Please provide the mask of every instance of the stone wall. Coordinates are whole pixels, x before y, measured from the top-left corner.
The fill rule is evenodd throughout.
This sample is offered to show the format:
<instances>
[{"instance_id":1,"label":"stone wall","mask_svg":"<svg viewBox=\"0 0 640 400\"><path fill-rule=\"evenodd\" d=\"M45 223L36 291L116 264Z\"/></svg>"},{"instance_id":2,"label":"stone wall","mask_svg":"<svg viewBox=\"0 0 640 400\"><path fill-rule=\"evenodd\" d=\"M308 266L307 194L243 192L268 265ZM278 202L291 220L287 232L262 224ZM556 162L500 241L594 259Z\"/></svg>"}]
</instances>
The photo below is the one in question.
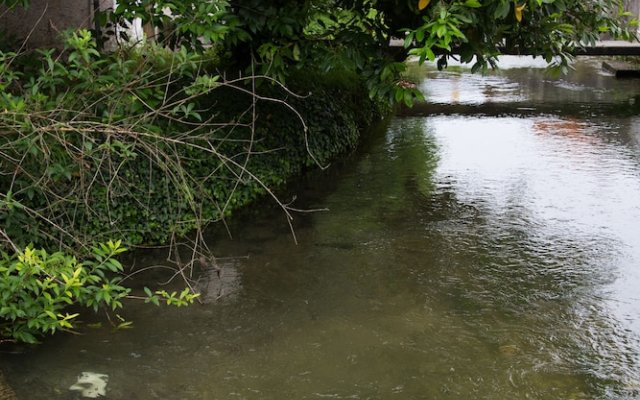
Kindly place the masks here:
<instances>
[{"instance_id":1,"label":"stone wall","mask_svg":"<svg viewBox=\"0 0 640 400\"><path fill-rule=\"evenodd\" d=\"M27 40L28 48L60 46L60 33L69 28L91 28L93 21L93 0L34 0L26 10L18 7L10 11L0 8L0 34L15 38L19 41ZM110 8L113 4L113 0L100 0L101 8Z\"/></svg>"}]
</instances>

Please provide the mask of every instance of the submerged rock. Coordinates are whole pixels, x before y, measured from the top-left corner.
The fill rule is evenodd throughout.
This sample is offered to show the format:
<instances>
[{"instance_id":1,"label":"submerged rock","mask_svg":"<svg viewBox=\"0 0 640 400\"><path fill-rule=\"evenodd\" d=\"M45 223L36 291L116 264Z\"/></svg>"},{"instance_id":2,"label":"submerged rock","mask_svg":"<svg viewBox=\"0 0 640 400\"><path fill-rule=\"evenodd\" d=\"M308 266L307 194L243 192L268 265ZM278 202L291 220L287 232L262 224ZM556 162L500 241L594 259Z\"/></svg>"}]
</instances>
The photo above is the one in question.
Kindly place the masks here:
<instances>
[{"instance_id":1,"label":"submerged rock","mask_svg":"<svg viewBox=\"0 0 640 400\"><path fill-rule=\"evenodd\" d=\"M519 353L520 349L517 345L513 344L508 344L506 345L501 345L499 348L499 352L504 356L510 357L515 355Z\"/></svg>"},{"instance_id":2,"label":"submerged rock","mask_svg":"<svg viewBox=\"0 0 640 400\"><path fill-rule=\"evenodd\" d=\"M211 268L200 276L196 285L196 289L202 294L201 300L205 303L210 303L218 301L222 298L231 296L239 291L241 287L240 275L237 269L233 263L220 264L217 268Z\"/></svg>"}]
</instances>

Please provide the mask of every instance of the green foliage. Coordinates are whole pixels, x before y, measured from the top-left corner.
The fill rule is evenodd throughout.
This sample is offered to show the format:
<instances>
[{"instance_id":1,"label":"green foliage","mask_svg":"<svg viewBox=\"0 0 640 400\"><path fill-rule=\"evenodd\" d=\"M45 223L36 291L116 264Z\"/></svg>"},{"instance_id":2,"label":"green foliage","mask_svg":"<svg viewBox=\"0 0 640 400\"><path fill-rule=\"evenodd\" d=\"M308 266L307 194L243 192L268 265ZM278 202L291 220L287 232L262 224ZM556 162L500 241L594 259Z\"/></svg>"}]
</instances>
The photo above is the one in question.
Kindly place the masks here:
<instances>
[{"instance_id":1,"label":"green foliage","mask_svg":"<svg viewBox=\"0 0 640 400\"><path fill-rule=\"evenodd\" d=\"M320 1L316 0L268 2L257 0L219 1L203 2L192 0L170 1L122 0L110 15L106 31L116 35L115 23L124 26L131 24L136 17L155 27L159 43L174 49L184 46L199 52L210 46L219 50L225 55L227 71L234 74L236 70L270 76L283 83L288 81L289 76L299 71L320 70L325 72L340 71L366 79L372 96L392 102L396 99L413 99L418 96L418 92L398 85L402 64L393 62L392 57L385 50L389 35L383 13L374 8L375 2L365 2L357 6L341 1ZM216 10L202 10L205 5Z\"/></svg>"},{"instance_id":2,"label":"green foliage","mask_svg":"<svg viewBox=\"0 0 640 400\"><path fill-rule=\"evenodd\" d=\"M477 1L473 0L440 1L432 1L421 13L421 22L416 26L406 26L405 47L417 46L409 52L417 56L421 62L427 59L432 61L441 54L440 66L446 66L446 58L455 52L459 53L461 62L474 62L473 71L482 70L495 65L495 60L505 46L509 50L544 57L546 61L561 69L566 69L572 58L571 52L577 47L594 44L602 33L608 33L619 39L632 39L637 23L628 12L623 12L623 2L616 0L603 0L588 2L573 0L529 0L521 2L498 0Z\"/></svg>"},{"instance_id":3,"label":"green foliage","mask_svg":"<svg viewBox=\"0 0 640 400\"><path fill-rule=\"evenodd\" d=\"M257 0L218 1L172 0L121 0L115 9L101 17L106 32L123 32L115 26L129 24L136 17L155 27L161 45L119 50L112 54L100 54L92 36L84 30L67 36L65 51L43 50L30 56L0 51L0 218L7 236L20 246L58 242L70 244L121 237L129 244L159 243L228 216L233 209L249 203L300 170L312 164L326 164L333 156L354 146L361 115L376 111L354 108L366 96L375 101L412 105L421 93L401 79L405 67L401 57L392 55L388 43L392 35L405 34L405 46L422 61L438 59L438 67L446 67L448 57L459 51L462 62L475 62L474 71L492 66L503 45L540 55L566 70L573 47L593 42L604 31L620 37L631 37L619 0L601 0L586 3L575 0L528 0L522 4L501 0L420 0L318 0L265 2ZM277 80L286 81L296 92L313 95L300 98L276 85ZM349 87L322 79L343 75L354 83ZM242 78L244 73L256 71L268 77L263 79ZM292 121L294 107L308 126ZM231 83L214 72L224 66Z\"/></svg>"},{"instance_id":4,"label":"green foliage","mask_svg":"<svg viewBox=\"0 0 640 400\"><path fill-rule=\"evenodd\" d=\"M218 58L215 48L204 51L186 40L174 50L153 46L121 50L102 55L89 31L67 33L64 52L44 49L31 54L0 53L0 241L7 254L3 265L9 273L20 277L5 279L11 284L54 276L50 292L34 290L31 303L19 303L13 295L5 296L0 335L32 343L42 334L72 328L77 314L66 314L62 308L73 305L117 310L129 290L122 286L119 275L121 267L109 252L121 243L91 247L94 243L118 236L128 245L165 243L230 215L232 211L253 201L308 167L326 164L336 156L356 146L360 128L384 114L376 103L368 100L367 91L359 76L350 68L326 70L319 66L287 74L291 90L279 85L260 85L259 79L272 83L272 78L258 77L239 78L229 82L214 72ZM189 290L174 292L146 290L146 302L182 306L193 302L198 296ZM53 248L63 246L66 254L77 254L83 262L59 252L51 254L35 248ZM21 259L19 248L26 248L27 259ZM130 323L123 320L118 327L127 328ZM37 311L33 303L47 311ZM40 285L28 283L30 289Z\"/></svg>"},{"instance_id":5,"label":"green foliage","mask_svg":"<svg viewBox=\"0 0 640 400\"><path fill-rule=\"evenodd\" d=\"M198 72L205 63L200 56L184 50L172 53L153 47L140 54L101 56L97 50L89 32L81 31L68 36L65 58L43 49L36 58L22 58L10 53L1 53L0 85L4 88L0 97L0 124L3 135L1 139L0 216L6 233L20 248L31 242L44 245L56 239L71 245L106 239L113 236L126 238L129 243L140 243L148 233L160 232L154 239L165 239L174 232L181 231L178 216L187 214L197 190L203 189L188 177L179 174L180 155L175 151L176 135L170 139L164 133L193 131L192 124L201 120L194 98L210 90L217 77ZM204 140L195 131L192 138L179 139L188 147ZM205 124L200 130L202 135L214 134L215 128ZM168 80L169 84L157 84Z\"/></svg>"},{"instance_id":6,"label":"green foliage","mask_svg":"<svg viewBox=\"0 0 640 400\"><path fill-rule=\"evenodd\" d=\"M186 44L197 50L209 44L226 51L229 69L254 70L283 82L293 73L318 68L324 71L348 71L364 78L372 97L411 105L414 99L420 99L419 92L401 83L403 55L411 54L417 56L420 62L439 59L438 67L445 67L449 56L459 53L462 62L474 62L473 71L485 70L495 62L505 44L510 50L541 56L561 70L566 70L575 47L594 43L603 32L624 39L632 38L636 23L624 9L622 0L602 0L585 2L580 0L527 0L522 3L504 0L439 0L429 1L407 0L286 0L271 2L248 0L199 2L194 0L150 1L122 0L113 14L122 23L137 17L157 28L163 43L173 46ZM393 55L388 45L391 37L404 36L406 52ZM170 41L163 37L168 25L172 25ZM205 3L213 10L202 11ZM171 16L162 10L171 9Z\"/></svg>"},{"instance_id":7,"label":"green foliage","mask_svg":"<svg viewBox=\"0 0 640 400\"><path fill-rule=\"evenodd\" d=\"M303 169L318 163L324 165L338 154L355 146L360 128L373 120L377 112L357 76L348 71L330 74L315 69L290 76L291 87L298 92L312 95L299 97L277 85L260 85L257 94L247 88L241 79L234 85L207 71L212 69L209 59L183 48L176 52L154 47L100 56L89 33L81 31L68 36L65 57L56 56L52 51L41 51L36 58L23 58L4 52L0 56L12 61L3 63L0 82L7 88L0 99L0 122L4 133L0 141L0 217L6 233L19 248L31 243L42 246L61 242L73 247L118 236L128 244L163 243L225 217L234 210L253 201ZM300 120L291 109L299 110Z\"/></svg>"},{"instance_id":8,"label":"green foliage","mask_svg":"<svg viewBox=\"0 0 640 400\"><path fill-rule=\"evenodd\" d=\"M104 307L114 311L122 307L122 300L130 291L120 284L120 277L111 277L122 271L122 266L114 257L125 251L120 242L109 241L92 249L92 255L83 262L59 252L49 254L45 250L28 247L22 252L11 255L3 253L0 262L0 337L28 343L36 343L41 335L54 333L60 330L72 329L79 313L69 314L66 310L73 305L97 309Z\"/></svg>"},{"instance_id":9,"label":"green foliage","mask_svg":"<svg viewBox=\"0 0 640 400\"><path fill-rule=\"evenodd\" d=\"M0 0L0 5L4 5L10 9L15 7L19 7L26 8L29 6L31 0Z\"/></svg>"},{"instance_id":10,"label":"green foliage","mask_svg":"<svg viewBox=\"0 0 640 400\"><path fill-rule=\"evenodd\" d=\"M193 303L196 298L200 295L192 293L190 289L186 288L179 292L174 291L170 293L164 290L157 290L153 292L148 288L145 287L144 290L147 296L145 300L146 303L151 303L159 306L161 301L165 301L166 305L179 307L186 306Z\"/></svg>"},{"instance_id":11,"label":"green foliage","mask_svg":"<svg viewBox=\"0 0 640 400\"><path fill-rule=\"evenodd\" d=\"M101 14L102 31L118 37L127 35L125 28L137 18L155 29L157 42L174 50L183 48L200 52L213 47L226 55L228 73L261 73L285 82L292 73L318 68L324 71L348 71L364 78L371 96L393 102L403 102L410 106L420 93L401 83L404 57L409 54L417 56L420 62L439 60L438 67L446 67L448 57L459 54L462 62L474 62L473 71L480 71L492 67L503 49L540 56L560 70L566 70L576 47L593 44L603 32L622 39L634 38L636 22L624 8L624 0L526 0L519 2L504 0L303 0L282 0L275 2L256 0L214 1L180 0L120 0L114 10ZM406 50L393 55L388 41L395 36L403 36ZM15 6L16 0L2 0Z\"/></svg>"}]
</instances>

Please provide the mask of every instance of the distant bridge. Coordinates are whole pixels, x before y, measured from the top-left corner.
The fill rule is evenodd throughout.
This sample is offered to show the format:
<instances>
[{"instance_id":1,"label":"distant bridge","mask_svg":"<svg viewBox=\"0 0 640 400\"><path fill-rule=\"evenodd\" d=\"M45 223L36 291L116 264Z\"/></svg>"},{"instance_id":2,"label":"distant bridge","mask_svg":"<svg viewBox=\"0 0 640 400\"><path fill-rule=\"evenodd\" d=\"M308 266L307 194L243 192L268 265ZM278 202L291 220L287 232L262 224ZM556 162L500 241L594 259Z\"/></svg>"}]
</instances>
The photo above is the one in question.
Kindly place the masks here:
<instances>
[{"instance_id":1,"label":"distant bridge","mask_svg":"<svg viewBox=\"0 0 640 400\"><path fill-rule=\"evenodd\" d=\"M580 56L640 56L640 42L633 42L610 40L598 41L594 46L589 46L581 48L576 48L573 55Z\"/></svg>"},{"instance_id":2,"label":"distant bridge","mask_svg":"<svg viewBox=\"0 0 640 400\"><path fill-rule=\"evenodd\" d=\"M631 42L612 40L605 40L597 42L594 46L588 46L574 49L574 55L579 56L640 56L640 42ZM512 49L504 48L500 50L502 55L529 55L526 49ZM403 47L403 40L395 39L390 42L390 47L399 49ZM456 53L455 48L452 53Z\"/></svg>"}]
</instances>

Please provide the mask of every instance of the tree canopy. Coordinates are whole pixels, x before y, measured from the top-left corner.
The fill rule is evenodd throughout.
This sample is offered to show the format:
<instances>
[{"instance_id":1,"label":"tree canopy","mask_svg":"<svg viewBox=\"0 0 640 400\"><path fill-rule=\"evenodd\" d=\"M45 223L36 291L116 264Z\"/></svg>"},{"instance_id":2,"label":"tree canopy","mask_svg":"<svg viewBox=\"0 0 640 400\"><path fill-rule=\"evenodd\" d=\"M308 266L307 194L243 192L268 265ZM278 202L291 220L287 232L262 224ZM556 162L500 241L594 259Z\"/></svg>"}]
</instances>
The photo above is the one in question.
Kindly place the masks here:
<instances>
[{"instance_id":1,"label":"tree canopy","mask_svg":"<svg viewBox=\"0 0 640 400\"><path fill-rule=\"evenodd\" d=\"M558 69L566 71L575 47L593 44L603 34L624 39L634 38L635 19L624 8L623 0L306 0L119 0L114 10L102 10L100 21L102 32L116 34L115 26L123 26L139 17L146 25L155 27L158 41L170 47L201 51L212 46L226 56L229 70L245 70L252 64L256 71L284 81L291 69L353 70L366 79L372 96L411 99L406 90L395 85L404 66L399 62L407 55L416 55L420 62L438 60L438 67L446 66L448 58L459 56L462 62L474 63L473 70L482 70L494 65L503 48L543 57ZM393 37L404 39L405 50L393 53L388 44ZM0 0L8 6L26 6L29 0Z\"/></svg>"},{"instance_id":2,"label":"tree canopy","mask_svg":"<svg viewBox=\"0 0 640 400\"><path fill-rule=\"evenodd\" d=\"M264 1L260 0L211 1L185 0L121 0L112 16L114 21L122 22L137 17L159 29L160 40L172 45L186 45L197 49L206 43L215 44L226 51L234 65L243 68L253 60L263 72L284 80L288 70L315 68L326 70L346 68L355 70L368 79L373 95L394 95L392 87L384 83L393 83L403 67L396 62L408 54L417 56L420 62L439 59L439 66L446 66L447 59L457 54L462 62L473 62L475 71L492 66L503 48L543 57L558 68L565 71L575 47L593 44L603 34L624 39L635 37L630 28L635 27L635 19L623 9L623 0L301 0ZM389 42L392 37L404 39L405 50L400 57L389 50Z\"/></svg>"}]
</instances>

